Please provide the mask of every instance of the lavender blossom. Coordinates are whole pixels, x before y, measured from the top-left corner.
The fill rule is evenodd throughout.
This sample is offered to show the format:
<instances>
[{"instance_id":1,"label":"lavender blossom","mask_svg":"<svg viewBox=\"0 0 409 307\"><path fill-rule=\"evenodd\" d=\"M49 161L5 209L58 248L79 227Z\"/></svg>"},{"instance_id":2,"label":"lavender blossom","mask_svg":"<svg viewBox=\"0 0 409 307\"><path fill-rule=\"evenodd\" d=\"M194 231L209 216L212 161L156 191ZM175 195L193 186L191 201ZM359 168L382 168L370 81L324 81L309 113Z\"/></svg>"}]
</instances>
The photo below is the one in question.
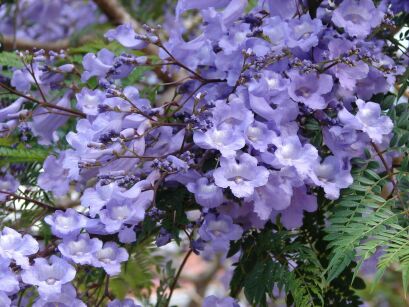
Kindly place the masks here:
<instances>
[{"instance_id":1,"label":"lavender blossom","mask_svg":"<svg viewBox=\"0 0 409 307\"><path fill-rule=\"evenodd\" d=\"M119 274L121 270L120 263L128 260L129 256L127 251L123 248L118 246L115 242L106 242L103 247L94 254L95 260L92 266L98 267L102 267L107 273L107 274L112 276Z\"/></svg>"},{"instance_id":2,"label":"lavender blossom","mask_svg":"<svg viewBox=\"0 0 409 307\"><path fill-rule=\"evenodd\" d=\"M344 0L339 6L333 13L332 20L336 26L344 28L347 33L351 36L355 36L361 38L363 38L369 35L372 29L380 24L383 18L384 13L380 9L375 7L373 1L369 0Z\"/></svg>"},{"instance_id":3,"label":"lavender blossom","mask_svg":"<svg viewBox=\"0 0 409 307\"><path fill-rule=\"evenodd\" d=\"M28 256L35 254L39 250L39 246L36 240L32 236L28 234L22 235L13 229L8 227L4 227L1 233L0 238L0 257L6 258L15 261L17 265L21 266L24 268L28 266Z\"/></svg>"},{"instance_id":4,"label":"lavender blossom","mask_svg":"<svg viewBox=\"0 0 409 307\"><path fill-rule=\"evenodd\" d=\"M264 166L257 166L258 162L257 159L246 153L242 153L236 158L226 158L222 157L220 160L220 167L214 171L213 176L215 180L215 184L221 188L225 188L229 187L234 195L237 197L249 197L254 193L254 189L264 185L268 182L269 172Z\"/></svg>"},{"instance_id":5,"label":"lavender blossom","mask_svg":"<svg viewBox=\"0 0 409 307\"><path fill-rule=\"evenodd\" d=\"M54 255L48 260L43 258L36 258L33 265L24 270L21 274L22 279L24 283L37 286L41 297L45 298L56 295L60 295L62 290L62 286L73 280L76 274L74 267L64 260Z\"/></svg>"},{"instance_id":6,"label":"lavender blossom","mask_svg":"<svg viewBox=\"0 0 409 307\"><path fill-rule=\"evenodd\" d=\"M100 240L96 238L90 239L89 234L81 234L76 238L67 238L63 240L63 242L58 245L58 249L64 257L76 263L84 265L85 264L92 264L94 260L94 254L101 249L103 244Z\"/></svg>"},{"instance_id":7,"label":"lavender blossom","mask_svg":"<svg viewBox=\"0 0 409 307\"><path fill-rule=\"evenodd\" d=\"M323 95L328 94L332 89L333 85L333 81L331 76L326 74L322 74L318 75L313 73L301 75L301 74L294 72L290 73L291 82L288 91L289 96L295 101L303 103L307 106L315 110L319 109L323 109L328 105Z\"/></svg>"}]
</instances>

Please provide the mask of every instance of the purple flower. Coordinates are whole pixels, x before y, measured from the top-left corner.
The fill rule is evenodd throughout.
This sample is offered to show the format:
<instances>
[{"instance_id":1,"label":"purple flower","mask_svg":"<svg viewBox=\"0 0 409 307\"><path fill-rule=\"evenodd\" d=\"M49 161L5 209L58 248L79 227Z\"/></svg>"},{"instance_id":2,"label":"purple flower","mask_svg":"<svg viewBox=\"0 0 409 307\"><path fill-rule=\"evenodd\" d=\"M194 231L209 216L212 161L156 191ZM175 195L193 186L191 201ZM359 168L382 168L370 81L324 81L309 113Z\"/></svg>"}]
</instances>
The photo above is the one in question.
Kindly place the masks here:
<instances>
[{"instance_id":1,"label":"purple flower","mask_svg":"<svg viewBox=\"0 0 409 307\"><path fill-rule=\"evenodd\" d=\"M100 50L97 54L89 53L85 55L83 59L83 63L84 71L80 79L84 82L88 81L91 77L95 76L99 78L105 78L108 72L113 66L114 59L115 55L109 50L104 48Z\"/></svg>"},{"instance_id":2,"label":"purple flower","mask_svg":"<svg viewBox=\"0 0 409 307\"><path fill-rule=\"evenodd\" d=\"M119 231L124 224L128 224L135 225L142 221L145 215L146 210L153 200L154 194L152 190L150 190L141 193L136 200L112 200L106 205L106 209L101 210L99 214L101 222L105 225L105 230L111 233Z\"/></svg>"},{"instance_id":3,"label":"purple flower","mask_svg":"<svg viewBox=\"0 0 409 307\"><path fill-rule=\"evenodd\" d=\"M41 297L46 298L53 295L59 295L62 290L62 286L73 280L76 274L75 268L65 261L65 260L53 255L49 260L42 258L36 258L33 265L24 270L21 274L22 279L24 283L37 286Z\"/></svg>"},{"instance_id":4,"label":"purple flower","mask_svg":"<svg viewBox=\"0 0 409 307\"><path fill-rule=\"evenodd\" d=\"M11 306L11 301L7 294L5 292L1 291L0 292L0 305L3 306L7 307Z\"/></svg>"},{"instance_id":5,"label":"purple flower","mask_svg":"<svg viewBox=\"0 0 409 307\"><path fill-rule=\"evenodd\" d=\"M37 181L39 186L44 190L53 192L57 196L62 196L66 194L69 190L69 185L70 181L67 176L69 171L60 166L65 157L65 153L63 151L58 158L53 155L48 156L43 165L44 172L40 174Z\"/></svg>"},{"instance_id":6,"label":"purple flower","mask_svg":"<svg viewBox=\"0 0 409 307\"><path fill-rule=\"evenodd\" d=\"M260 219L264 221L268 220L273 210L283 210L290 206L290 204L293 192L293 188L290 181L286 179L282 173L276 172L272 172L269 177L267 184L261 187L255 189L255 193L253 195L249 200L253 200L254 204L254 212L258 215Z\"/></svg>"},{"instance_id":7,"label":"purple flower","mask_svg":"<svg viewBox=\"0 0 409 307\"><path fill-rule=\"evenodd\" d=\"M315 110L319 109L323 109L328 105L323 95L328 94L332 89L333 85L333 81L331 76L326 74L316 74L312 73L306 74L300 74L294 71L290 73L291 82L288 91L289 96L296 102L300 102L311 108Z\"/></svg>"},{"instance_id":8,"label":"purple flower","mask_svg":"<svg viewBox=\"0 0 409 307\"><path fill-rule=\"evenodd\" d=\"M76 298L77 295L76 290L71 284L67 283L61 286L61 293L52 294L47 297L40 297L34 302L33 307L48 307L52 306L65 307L86 307L86 305L80 300Z\"/></svg>"},{"instance_id":9,"label":"purple flower","mask_svg":"<svg viewBox=\"0 0 409 307\"><path fill-rule=\"evenodd\" d=\"M47 108L40 107L36 108L32 115L33 120L27 124L31 129L34 135L39 136L39 144L49 145L54 141L58 140L58 137L56 133L57 129L66 123L69 118L68 114L61 115L57 114L49 113ZM71 93L69 90L56 104L57 106L66 108L70 108L70 99Z\"/></svg>"},{"instance_id":10,"label":"purple flower","mask_svg":"<svg viewBox=\"0 0 409 307\"><path fill-rule=\"evenodd\" d=\"M99 114L98 106L102 104L106 97L105 93L99 90L91 90L85 87L80 91L80 92L76 94L77 103L76 107L84 113L88 115L95 116Z\"/></svg>"},{"instance_id":11,"label":"purple flower","mask_svg":"<svg viewBox=\"0 0 409 307\"><path fill-rule=\"evenodd\" d=\"M258 162L256 158L246 153L242 153L237 157L230 158L220 157L220 167L214 171L213 176L215 180L215 184L220 187L225 188L229 187L234 195L237 197L250 197L254 192L254 188L262 186L268 182L269 172L264 166L257 166Z\"/></svg>"},{"instance_id":12,"label":"purple flower","mask_svg":"<svg viewBox=\"0 0 409 307\"><path fill-rule=\"evenodd\" d=\"M140 305L136 305L132 299L125 299L121 301L122 300L116 299L108 303L107 307L141 307Z\"/></svg>"},{"instance_id":13,"label":"purple flower","mask_svg":"<svg viewBox=\"0 0 409 307\"><path fill-rule=\"evenodd\" d=\"M251 145L255 149L261 152L267 151L269 145L273 143L273 139L276 137L276 133L268 128L266 124L256 121L246 128L245 135L247 144Z\"/></svg>"},{"instance_id":14,"label":"purple flower","mask_svg":"<svg viewBox=\"0 0 409 307\"><path fill-rule=\"evenodd\" d=\"M267 0L265 1L268 5L271 16L279 16L283 18L284 19L290 19L299 11L301 4L299 0L294 0L290 1L286 0Z\"/></svg>"},{"instance_id":15,"label":"purple flower","mask_svg":"<svg viewBox=\"0 0 409 307\"><path fill-rule=\"evenodd\" d=\"M362 61L355 58L357 57L352 57L353 65L348 65L344 63L339 63L332 68L331 70L339 80L342 87L350 91L354 91L357 81L364 79L368 76L369 69L368 65ZM356 46L351 41L344 39L337 38L331 40L328 45L329 53L331 59L335 59L339 57L343 57L346 53Z\"/></svg>"},{"instance_id":16,"label":"purple flower","mask_svg":"<svg viewBox=\"0 0 409 307\"><path fill-rule=\"evenodd\" d=\"M222 189L217 186L211 181L206 177L200 177L194 182L189 182L186 186L189 191L195 195L195 199L197 203L204 207L209 208L214 208L220 206L224 201L224 197Z\"/></svg>"},{"instance_id":17,"label":"purple flower","mask_svg":"<svg viewBox=\"0 0 409 307\"><path fill-rule=\"evenodd\" d=\"M177 2L176 11L176 17L179 18L180 14L188 10L195 9L206 9L210 7L218 8L222 8L229 4L232 0L206 0L194 2L187 0L181 0Z\"/></svg>"},{"instance_id":18,"label":"purple flower","mask_svg":"<svg viewBox=\"0 0 409 307\"><path fill-rule=\"evenodd\" d=\"M132 227L128 227L124 226L119 232L118 235L119 241L122 243L128 244L131 243L136 242L137 238L136 239L136 234Z\"/></svg>"},{"instance_id":19,"label":"purple flower","mask_svg":"<svg viewBox=\"0 0 409 307\"><path fill-rule=\"evenodd\" d=\"M215 149L219 150L224 157L230 157L235 156L237 150L242 149L245 145L245 141L243 133L239 130L233 128L226 125L219 128L214 127L209 130L205 132L199 131L195 131L194 136L193 135L195 144L202 148L207 149Z\"/></svg>"},{"instance_id":20,"label":"purple flower","mask_svg":"<svg viewBox=\"0 0 409 307\"><path fill-rule=\"evenodd\" d=\"M12 103L6 107L0 109L0 122L6 121L8 119L8 115L11 114L17 113L20 109L23 104L26 100L25 98L20 97Z\"/></svg>"},{"instance_id":21,"label":"purple flower","mask_svg":"<svg viewBox=\"0 0 409 307\"><path fill-rule=\"evenodd\" d=\"M350 165L348 161L344 161L340 157L332 156L328 156L322 163L318 164L314 167L314 172L317 177L314 181L316 184L324 188L325 194L328 199L338 199L339 197L340 189L346 188L352 184L353 179L350 173Z\"/></svg>"},{"instance_id":22,"label":"purple flower","mask_svg":"<svg viewBox=\"0 0 409 307\"><path fill-rule=\"evenodd\" d=\"M219 298L213 295L209 296L208 296L204 299L202 307L240 307L240 306L234 298L230 297Z\"/></svg>"},{"instance_id":23,"label":"purple flower","mask_svg":"<svg viewBox=\"0 0 409 307\"><path fill-rule=\"evenodd\" d=\"M0 191L4 191L10 193L15 193L20 185L20 184L11 174L7 172L2 176L0 176ZM9 194L5 193L0 192L0 202L1 202L5 201L8 195Z\"/></svg>"},{"instance_id":24,"label":"purple flower","mask_svg":"<svg viewBox=\"0 0 409 307\"><path fill-rule=\"evenodd\" d=\"M0 238L0 257L15 260L17 265L24 267L28 267L28 256L32 255L38 252L39 246L36 240L30 235L26 234L22 236L21 234L14 230L8 227L4 227L1 233Z\"/></svg>"},{"instance_id":25,"label":"purple flower","mask_svg":"<svg viewBox=\"0 0 409 307\"><path fill-rule=\"evenodd\" d=\"M304 211L310 212L314 212L317 208L317 198L313 195L307 194L305 185L300 187L295 188L293 192L293 196L289 207L281 211L273 211L271 218L272 222L275 222L276 216L281 213L281 222L285 228L290 229L297 228L301 226L303 221Z\"/></svg>"},{"instance_id":26,"label":"purple flower","mask_svg":"<svg viewBox=\"0 0 409 307\"><path fill-rule=\"evenodd\" d=\"M358 107L358 111L355 116L350 113L346 108L342 109L338 114L339 118L344 125L348 125L358 130L362 130L364 132L371 138L374 143L381 144L384 137L390 134L393 128L393 123L391 119L387 116L383 116L381 113L381 109L379 104L372 102L365 102L359 98L356 102Z\"/></svg>"},{"instance_id":27,"label":"purple flower","mask_svg":"<svg viewBox=\"0 0 409 307\"><path fill-rule=\"evenodd\" d=\"M19 289L19 282L16 275L11 269L9 266L10 264L10 260L6 258L0 257L0 275L1 287L1 291L5 292L9 294L13 294L17 292ZM1 303L1 298L0 301Z\"/></svg>"},{"instance_id":28,"label":"purple flower","mask_svg":"<svg viewBox=\"0 0 409 307\"><path fill-rule=\"evenodd\" d=\"M45 222L51 226L52 233L57 236L61 238L78 235L82 229L86 227L89 222L89 219L75 210L70 208L65 211L57 210L51 215L45 216Z\"/></svg>"},{"instance_id":29,"label":"purple flower","mask_svg":"<svg viewBox=\"0 0 409 307\"><path fill-rule=\"evenodd\" d=\"M322 23L320 19L311 19L310 14L306 14L301 16L301 18L293 19L289 22L289 27L288 46L291 48L300 48L302 51L307 52L313 47L318 46L318 34L322 31L323 27Z\"/></svg>"},{"instance_id":30,"label":"purple flower","mask_svg":"<svg viewBox=\"0 0 409 307\"><path fill-rule=\"evenodd\" d=\"M131 24L123 24L114 29L109 30L105 35L106 38L111 41L114 40L118 41L120 44L127 48L133 49L137 50L145 48L148 44L146 42L140 39L138 39L136 34L132 28Z\"/></svg>"},{"instance_id":31,"label":"purple flower","mask_svg":"<svg viewBox=\"0 0 409 307\"><path fill-rule=\"evenodd\" d=\"M121 270L120 263L128 260L129 256L127 251L123 248L118 246L115 242L106 242L103 247L103 248L98 251L94 254L95 256L95 260L92 266L98 267L102 267L106 271L108 275L115 275L119 274Z\"/></svg>"},{"instance_id":32,"label":"purple flower","mask_svg":"<svg viewBox=\"0 0 409 307\"><path fill-rule=\"evenodd\" d=\"M345 29L346 32L351 36L355 36L361 38L368 36L373 28L378 26L381 22L383 18L384 13L378 8L376 8L372 0L346 0L342 1L338 8L334 12L332 18L333 23L337 26Z\"/></svg>"},{"instance_id":33,"label":"purple flower","mask_svg":"<svg viewBox=\"0 0 409 307\"><path fill-rule=\"evenodd\" d=\"M305 178L309 176L312 172L312 167L316 162L318 158L318 151L313 145L309 144L302 145L298 136L294 135L284 136L278 139L276 143L277 149L274 154L275 160L270 162L273 166L281 168L286 166L293 167L296 169L301 178Z\"/></svg>"},{"instance_id":34,"label":"purple flower","mask_svg":"<svg viewBox=\"0 0 409 307\"><path fill-rule=\"evenodd\" d=\"M213 214L206 214L205 219L198 232L201 239L205 241L209 241L212 246L214 250L219 252L224 251L228 248L230 241L238 240L241 236L244 230L238 225L234 224L232 219L230 216L222 214L217 215Z\"/></svg>"},{"instance_id":35,"label":"purple flower","mask_svg":"<svg viewBox=\"0 0 409 307\"><path fill-rule=\"evenodd\" d=\"M85 234L81 234L76 238L67 238L63 240L63 242L58 245L58 249L64 257L71 260L76 263L84 265L85 264L91 264L94 260L94 254L101 249L103 244L100 240L96 238L90 239L89 234L83 233Z\"/></svg>"},{"instance_id":36,"label":"purple flower","mask_svg":"<svg viewBox=\"0 0 409 307\"><path fill-rule=\"evenodd\" d=\"M288 40L288 36L289 30L287 22L283 21L280 17L276 16L273 17L265 18L262 28L264 34L267 35L270 40L269 46L272 50L277 51L283 49L287 44Z\"/></svg>"}]
</instances>

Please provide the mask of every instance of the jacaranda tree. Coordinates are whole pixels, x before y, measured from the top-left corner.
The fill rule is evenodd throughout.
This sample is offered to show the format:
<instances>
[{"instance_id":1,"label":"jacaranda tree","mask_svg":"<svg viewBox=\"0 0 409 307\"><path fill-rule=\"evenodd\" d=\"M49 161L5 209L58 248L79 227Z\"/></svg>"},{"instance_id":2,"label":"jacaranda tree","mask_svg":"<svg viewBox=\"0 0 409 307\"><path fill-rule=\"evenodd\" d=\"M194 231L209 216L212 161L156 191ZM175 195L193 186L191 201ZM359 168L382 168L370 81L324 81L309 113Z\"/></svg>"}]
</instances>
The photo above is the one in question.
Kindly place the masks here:
<instances>
[{"instance_id":1,"label":"jacaranda tree","mask_svg":"<svg viewBox=\"0 0 409 307\"><path fill-rule=\"evenodd\" d=\"M270 306L280 296L288 306L360 306L365 298L356 290L376 286L389 271L399 272L404 296L409 282L409 106L406 96L409 79L407 44L409 16L409 0L307 0L208 0L152 1L74 0L70 1L24 0L4 2L0 7L0 108L0 306L137 306L131 297L136 297L145 306L168 306L188 258L195 254L230 264L229 297L207 296L202 306ZM181 245L185 255L179 266L162 262L156 251L171 242ZM370 285L360 277L361 268L369 262L376 263L376 272Z\"/></svg>"}]
</instances>

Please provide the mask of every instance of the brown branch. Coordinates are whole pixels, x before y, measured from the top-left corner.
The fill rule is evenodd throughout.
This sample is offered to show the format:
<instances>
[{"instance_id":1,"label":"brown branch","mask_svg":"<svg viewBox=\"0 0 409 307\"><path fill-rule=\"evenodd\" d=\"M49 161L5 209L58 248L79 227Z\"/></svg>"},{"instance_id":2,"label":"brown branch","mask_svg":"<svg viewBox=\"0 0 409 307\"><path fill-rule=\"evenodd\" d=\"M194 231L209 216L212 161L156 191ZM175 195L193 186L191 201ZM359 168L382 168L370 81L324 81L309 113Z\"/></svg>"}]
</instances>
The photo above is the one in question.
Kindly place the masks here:
<instances>
[{"instance_id":1,"label":"brown branch","mask_svg":"<svg viewBox=\"0 0 409 307\"><path fill-rule=\"evenodd\" d=\"M56 109L62 111L66 112L66 113L81 117L87 117L85 116L87 115L82 112L75 110L59 106L60 105L53 104L39 100L31 96L29 96L18 91L10 87L5 84L0 82L0 87L10 92L11 93L24 98L35 103L37 103L42 106L46 108Z\"/></svg>"},{"instance_id":2,"label":"brown branch","mask_svg":"<svg viewBox=\"0 0 409 307\"><path fill-rule=\"evenodd\" d=\"M118 0L94 0L94 2L113 24L117 25L126 24L130 24L136 32L141 33L145 32L143 28L126 10ZM150 44L150 45L145 48L145 53L152 55L157 55L157 50L156 46Z\"/></svg>"},{"instance_id":3,"label":"brown branch","mask_svg":"<svg viewBox=\"0 0 409 307\"><path fill-rule=\"evenodd\" d=\"M69 46L69 39L64 39L51 42L41 42L34 40L17 38L15 41L15 46L13 46L14 41L13 37L7 36L2 36L0 39L1 44L4 50L30 50L37 49L52 50L56 50L67 49Z\"/></svg>"},{"instance_id":4,"label":"brown branch","mask_svg":"<svg viewBox=\"0 0 409 307\"><path fill-rule=\"evenodd\" d=\"M2 190L0 190L0 194L5 194L10 196L14 199L18 199L27 201L35 204L45 209L54 211L55 210L59 209L57 208L52 206L34 199L25 196L17 195L17 194Z\"/></svg>"},{"instance_id":5,"label":"brown branch","mask_svg":"<svg viewBox=\"0 0 409 307\"><path fill-rule=\"evenodd\" d=\"M179 278L184 267L187 262L193 251L194 250L190 249L185 256L177 272L175 278L174 276L173 282L170 287L170 292L165 306L168 307L170 303L174 290L177 284Z\"/></svg>"},{"instance_id":6,"label":"brown branch","mask_svg":"<svg viewBox=\"0 0 409 307\"><path fill-rule=\"evenodd\" d=\"M135 20L126 10L118 0L94 0L94 2L99 8L113 24L117 25L126 24L130 24L136 32L140 33L144 33L146 32L138 21ZM154 70L160 79L167 83L176 81L186 76L182 74L174 74L172 77L163 72L160 67L156 67ZM158 47L150 43L143 51L148 55L158 55Z\"/></svg>"}]
</instances>

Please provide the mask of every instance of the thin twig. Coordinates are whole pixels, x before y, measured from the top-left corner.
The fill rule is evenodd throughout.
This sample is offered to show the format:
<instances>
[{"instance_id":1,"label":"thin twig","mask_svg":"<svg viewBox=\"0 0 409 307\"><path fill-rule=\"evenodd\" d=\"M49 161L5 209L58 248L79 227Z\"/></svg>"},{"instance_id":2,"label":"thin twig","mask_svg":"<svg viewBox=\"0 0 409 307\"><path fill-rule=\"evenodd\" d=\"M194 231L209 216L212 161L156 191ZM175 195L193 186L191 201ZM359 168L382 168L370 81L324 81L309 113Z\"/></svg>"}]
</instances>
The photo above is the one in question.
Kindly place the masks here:
<instances>
[{"instance_id":1,"label":"thin twig","mask_svg":"<svg viewBox=\"0 0 409 307\"><path fill-rule=\"evenodd\" d=\"M194 250L190 249L185 256L176 274L172 284L170 288L170 292L166 303L165 307L168 307L170 303L174 290L177 284L179 278L184 267L187 262L193 251Z\"/></svg>"},{"instance_id":2,"label":"thin twig","mask_svg":"<svg viewBox=\"0 0 409 307\"><path fill-rule=\"evenodd\" d=\"M37 99L31 96L22 93L10 87L5 84L0 82L0 87L10 92L11 93L36 103L44 107L49 108L56 109L81 117L86 117L86 114L80 111L75 110L63 107L43 101Z\"/></svg>"},{"instance_id":3,"label":"thin twig","mask_svg":"<svg viewBox=\"0 0 409 307\"><path fill-rule=\"evenodd\" d=\"M0 194L5 194L10 196L16 199L24 200L35 204L39 206L48 210L56 210L59 209L50 205L34 199L24 196L18 195L14 193L3 190L0 190Z\"/></svg>"}]
</instances>

